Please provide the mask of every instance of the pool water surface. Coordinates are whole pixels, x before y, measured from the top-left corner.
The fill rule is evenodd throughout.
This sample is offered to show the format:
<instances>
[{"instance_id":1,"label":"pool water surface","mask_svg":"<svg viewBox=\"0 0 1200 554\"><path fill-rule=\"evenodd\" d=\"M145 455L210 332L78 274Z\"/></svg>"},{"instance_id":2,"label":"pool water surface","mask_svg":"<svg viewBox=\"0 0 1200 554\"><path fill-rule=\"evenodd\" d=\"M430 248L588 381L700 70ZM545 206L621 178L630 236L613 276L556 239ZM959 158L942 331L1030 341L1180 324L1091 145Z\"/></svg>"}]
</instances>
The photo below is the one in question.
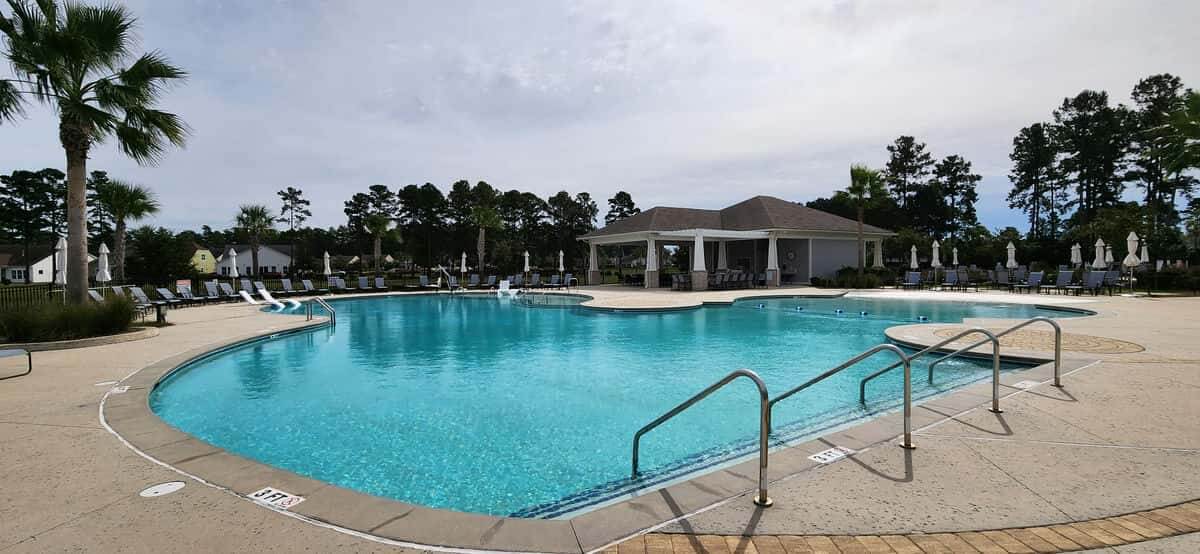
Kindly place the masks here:
<instances>
[{"instance_id":1,"label":"pool water surface","mask_svg":"<svg viewBox=\"0 0 1200 554\"><path fill-rule=\"evenodd\" d=\"M430 507L520 517L554 517L751 453L757 432L757 392L748 380L737 381L642 438L642 479L629 481L631 439L639 428L736 368L757 371L774 396L883 341L886 327L919 321L958 322L965 318L1069 317L1073 314L1027 306L852 298L824 299L777 298L740 301L730 306L661 313L609 313L577 307L542 308L490 297L423 295L338 300L336 327L297 332L228 349L185 366L158 384L151 396L151 409L172 426L235 454L358 491ZM879 355L775 406L773 440L795 439L895 408L901 397L901 372L895 370L869 384L867 407L858 404L858 380L895 360ZM990 375L990 363L956 358L940 366L934 386L914 378L914 398L924 398Z\"/></svg>"}]
</instances>

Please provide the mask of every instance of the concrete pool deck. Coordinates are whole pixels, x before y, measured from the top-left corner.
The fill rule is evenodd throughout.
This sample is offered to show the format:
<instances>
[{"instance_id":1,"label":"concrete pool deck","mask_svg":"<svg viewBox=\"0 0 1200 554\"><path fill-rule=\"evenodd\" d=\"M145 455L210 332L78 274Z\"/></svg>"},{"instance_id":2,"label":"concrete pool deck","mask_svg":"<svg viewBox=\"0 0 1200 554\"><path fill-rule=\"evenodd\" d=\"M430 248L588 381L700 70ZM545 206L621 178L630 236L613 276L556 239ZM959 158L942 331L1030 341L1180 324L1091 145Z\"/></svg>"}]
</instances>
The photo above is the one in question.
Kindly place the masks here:
<instances>
[{"instance_id":1,"label":"concrete pool deck","mask_svg":"<svg viewBox=\"0 0 1200 554\"><path fill-rule=\"evenodd\" d=\"M1194 338L1200 335L1200 299L1085 298L979 293L867 292L884 296L1072 304L1099 312L1097 316L1062 320L1067 334L1120 340L1143 348L1139 352L1068 352L1066 388L1006 386L1001 415L974 408L986 400L976 389L925 402L915 416L917 450L908 452L888 444L898 429L894 414L824 437L830 444L847 445L859 452L840 461L824 465L804 462L818 442L772 453L774 508L757 510L733 488L704 495L702 478L585 515L612 536L587 536L572 522L577 551L604 547L632 533L617 534L626 515L658 511L658 519L686 516L656 532L707 535L879 534L956 531L1053 524L1125 514L1192 500L1200 495L1200 350ZM188 351L208 349L239 337L277 332L302 323L231 305L171 311L173 326L160 329L160 336L134 343L35 354L33 375L0 382L0 460L5 482L0 494L0 552L81 550L226 551L258 549L332 551L394 551L396 547L329 530L191 480L134 453L99 423L97 404L114 383L145 367L166 363ZM642 308L670 302L677 308L708 302L729 302L735 294L762 295L762 290L703 293L679 293L599 287L580 290L610 308ZM507 533L526 534L533 550L539 537L508 524L480 529L471 526L436 530L450 539L463 535L462 546ZM136 492L159 482L185 480L182 491L158 498L140 498ZM1044 381L1048 372L1043 366L1012 379ZM829 293L814 289L780 289L767 294ZM1033 354L1039 341L1035 333L1023 338ZM138 388L108 398L135 398ZM733 497L714 507L706 497ZM2 375L17 363L0 359ZM688 539L674 551L702 543ZM931 337L947 325L931 324ZM374 518L368 506L357 516ZM1191 534L1165 541L1190 541Z\"/></svg>"}]
</instances>

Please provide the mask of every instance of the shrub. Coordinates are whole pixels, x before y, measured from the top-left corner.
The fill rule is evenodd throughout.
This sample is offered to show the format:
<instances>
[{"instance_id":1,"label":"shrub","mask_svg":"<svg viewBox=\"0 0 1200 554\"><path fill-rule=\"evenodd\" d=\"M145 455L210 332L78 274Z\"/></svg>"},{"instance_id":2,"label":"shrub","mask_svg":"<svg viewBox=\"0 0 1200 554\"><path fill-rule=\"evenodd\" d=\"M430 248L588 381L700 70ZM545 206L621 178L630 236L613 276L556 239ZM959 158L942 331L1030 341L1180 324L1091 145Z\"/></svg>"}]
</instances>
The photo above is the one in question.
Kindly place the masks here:
<instances>
[{"instance_id":1,"label":"shrub","mask_svg":"<svg viewBox=\"0 0 1200 554\"><path fill-rule=\"evenodd\" d=\"M118 333L129 329L136 314L134 306L130 300L122 298L111 298L102 303L88 303L80 305L66 305L54 303L9 307L0 311L0 333L10 341L19 342L44 341L84 338Z\"/></svg>"}]
</instances>

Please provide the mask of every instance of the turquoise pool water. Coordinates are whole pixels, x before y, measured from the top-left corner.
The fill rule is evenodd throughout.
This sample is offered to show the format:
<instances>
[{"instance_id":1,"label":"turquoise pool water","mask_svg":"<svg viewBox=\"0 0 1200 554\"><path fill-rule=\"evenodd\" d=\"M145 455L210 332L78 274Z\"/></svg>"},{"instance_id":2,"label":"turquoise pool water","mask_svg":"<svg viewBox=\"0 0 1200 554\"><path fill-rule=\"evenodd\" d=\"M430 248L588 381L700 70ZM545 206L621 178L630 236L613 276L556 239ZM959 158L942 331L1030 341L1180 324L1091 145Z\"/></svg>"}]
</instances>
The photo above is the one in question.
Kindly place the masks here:
<instances>
[{"instance_id":1,"label":"turquoise pool water","mask_svg":"<svg viewBox=\"0 0 1200 554\"><path fill-rule=\"evenodd\" d=\"M236 454L355 490L437 508L526 517L553 517L750 453L757 430L756 392L748 380L736 382L643 438L641 460L645 476L632 483L628 477L632 436L640 427L735 368L749 368L759 373L775 395L884 340L885 327L919 320L957 322L966 317L1071 316L1026 306L866 299L781 299L740 301L732 306L653 314L597 312L576 307L540 308L491 297L424 296L339 300L337 328L301 332L244 345L198 360L161 383L151 395L151 409L171 425ZM777 405L773 416L777 441L797 438L898 406L902 375L896 370L870 384L866 409L857 402L860 377L893 361L882 355ZM941 367L935 386L914 378L915 397L926 397L989 375L988 364L957 359Z\"/></svg>"}]
</instances>

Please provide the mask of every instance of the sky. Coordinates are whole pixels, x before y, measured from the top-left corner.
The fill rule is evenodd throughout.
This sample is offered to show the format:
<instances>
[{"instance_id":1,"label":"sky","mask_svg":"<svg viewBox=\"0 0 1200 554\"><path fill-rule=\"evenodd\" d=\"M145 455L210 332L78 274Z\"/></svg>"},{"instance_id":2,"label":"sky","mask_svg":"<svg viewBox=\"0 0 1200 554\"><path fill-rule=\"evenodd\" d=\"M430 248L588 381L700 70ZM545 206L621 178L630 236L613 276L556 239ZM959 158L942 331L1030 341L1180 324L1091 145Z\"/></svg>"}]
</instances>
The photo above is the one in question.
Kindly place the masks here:
<instances>
[{"instance_id":1,"label":"sky","mask_svg":"<svg viewBox=\"0 0 1200 554\"><path fill-rule=\"evenodd\" d=\"M1178 75L1191 87L1200 89L1200 1L871 2L579 1L459 2L225 0L126 0L138 17L141 48L159 50L190 73L189 81L167 93L161 107L180 114L192 127L188 144L149 168L122 157L111 141L93 148L89 168L154 188L164 208L148 222L178 230L231 226L239 204L260 203L278 209L276 190L296 186L313 202L313 225L343 224L342 202L375 183L395 187L432 182L444 190L460 178L549 196L561 190L591 193L606 213L606 199L625 189L642 209L660 205L718 209L759 193L804 202L845 187L851 162L883 166L887 144L902 134L915 135L936 158L962 154L982 177L978 212L985 226L1023 226L1021 214L1007 208L1010 141L1021 127L1049 119L1062 100L1085 89L1107 90L1114 102L1126 102L1136 80L1163 71ZM14 125L0 124L0 171L65 166L53 112L37 107Z\"/></svg>"}]
</instances>

